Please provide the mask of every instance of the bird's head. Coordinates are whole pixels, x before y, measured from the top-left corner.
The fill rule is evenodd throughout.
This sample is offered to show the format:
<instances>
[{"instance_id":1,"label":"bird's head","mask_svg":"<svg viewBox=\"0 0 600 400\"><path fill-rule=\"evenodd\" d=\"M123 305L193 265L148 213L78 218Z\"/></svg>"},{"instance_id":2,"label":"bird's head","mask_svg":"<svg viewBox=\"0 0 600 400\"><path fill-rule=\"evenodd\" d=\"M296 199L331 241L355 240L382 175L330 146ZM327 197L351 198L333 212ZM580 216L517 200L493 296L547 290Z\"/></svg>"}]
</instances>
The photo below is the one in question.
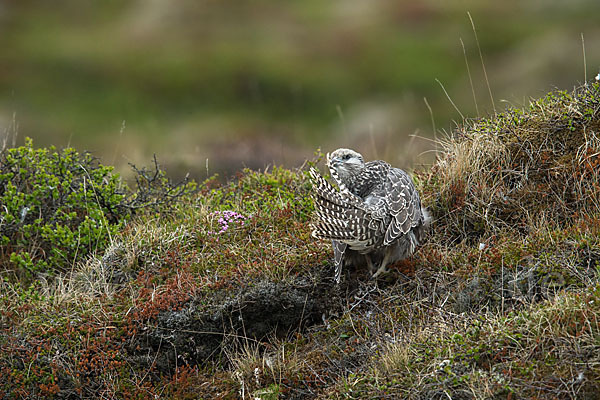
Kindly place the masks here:
<instances>
[{"instance_id":1,"label":"bird's head","mask_svg":"<svg viewBox=\"0 0 600 400\"><path fill-rule=\"evenodd\" d=\"M331 172L335 171L341 180L345 181L354 175L358 174L364 167L364 161L361 154L353 150L344 148L340 148L329 154L327 154L327 164Z\"/></svg>"}]
</instances>

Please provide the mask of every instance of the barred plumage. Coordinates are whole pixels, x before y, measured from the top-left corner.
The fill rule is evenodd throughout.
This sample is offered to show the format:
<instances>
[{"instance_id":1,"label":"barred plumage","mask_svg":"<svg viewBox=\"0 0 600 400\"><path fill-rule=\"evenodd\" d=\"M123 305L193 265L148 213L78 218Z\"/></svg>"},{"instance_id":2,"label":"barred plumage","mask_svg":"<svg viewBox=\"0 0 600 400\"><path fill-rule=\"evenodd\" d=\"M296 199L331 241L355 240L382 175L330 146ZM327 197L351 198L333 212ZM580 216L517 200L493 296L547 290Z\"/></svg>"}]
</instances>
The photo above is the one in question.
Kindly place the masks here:
<instances>
[{"instance_id":1,"label":"barred plumage","mask_svg":"<svg viewBox=\"0 0 600 400\"><path fill-rule=\"evenodd\" d=\"M426 211L422 208L420 198L410 177L400 169L392 167L384 161L373 161L365 163L359 153L349 149L339 149L327 156L327 162L331 175L338 185L339 191L312 168L310 172L314 182L313 195L317 219L313 226L313 236L322 239L331 239L334 252L335 278L339 283L343 265L348 264L360 265L366 262L374 278L385 272L387 265L410 256L423 239L428 218ZM376 261L380 267L375 271L373 266Z\"/></svg>"}]
</instances>

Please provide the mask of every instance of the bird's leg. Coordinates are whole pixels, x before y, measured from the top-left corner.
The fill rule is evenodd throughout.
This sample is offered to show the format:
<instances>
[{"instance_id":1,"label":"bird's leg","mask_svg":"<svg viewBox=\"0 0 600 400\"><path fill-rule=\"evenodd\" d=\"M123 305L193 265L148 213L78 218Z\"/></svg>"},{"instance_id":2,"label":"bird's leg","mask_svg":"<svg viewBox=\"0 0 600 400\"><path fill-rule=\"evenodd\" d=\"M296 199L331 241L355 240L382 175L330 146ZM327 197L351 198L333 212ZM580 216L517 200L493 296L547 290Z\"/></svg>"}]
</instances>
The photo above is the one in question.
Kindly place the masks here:
<instances>
[{"instance_id":1,"label":"bird's leg","mask_svg":"<svg viewBox=\"0 0 600 400\"><path fill-rule=\"evenodd\" d=\"M371 259L369 255L368 254L364 254L364 256L366 260L368 267L370 275L371 273L372 275L375 270L375 268Z\"/></svg>"},{"instance_id":2,"label":"bird's leg","mask_svg":"<svg viewBox=\"0 0 600 400\"><path fill-rule=\"evenodd\" d=\"M387 272L387 268L388 261L392 253L393 252L386 248L383 259L378 270L372 275L371 279L375 279L376 278L380 275Z\"/></svg>"}]
</instances>

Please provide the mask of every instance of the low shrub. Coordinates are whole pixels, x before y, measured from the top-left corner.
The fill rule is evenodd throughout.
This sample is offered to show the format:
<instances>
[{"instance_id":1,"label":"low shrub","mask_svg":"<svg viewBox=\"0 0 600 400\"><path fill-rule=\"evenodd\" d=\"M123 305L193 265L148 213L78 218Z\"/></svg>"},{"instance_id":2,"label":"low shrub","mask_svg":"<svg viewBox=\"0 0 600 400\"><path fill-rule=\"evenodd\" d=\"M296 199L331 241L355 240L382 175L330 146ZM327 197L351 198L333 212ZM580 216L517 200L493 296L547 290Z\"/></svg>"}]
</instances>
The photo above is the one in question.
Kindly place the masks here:
<instances>
[{"instance_id":1,"label":"low shrub","mask_svg":"<svg viewBox=\"0 0 600 400\"><path fill-rule=\"evenodd\" d=\"M157 209L195 190L195 184L184 182L173 186L155 161L155 171L133 168L136 172L136 188L130 191L110 166L105 166L89 153L79 153L70 147L59 151L55 147L34 149L32 139L27 139L24 146L5 149L0 153L0 263L9 274L19 279L30 279L39 272L50 275L68 270L76 260L106 248L112 238L138 209Z\"/></svg>"}]
</instances>

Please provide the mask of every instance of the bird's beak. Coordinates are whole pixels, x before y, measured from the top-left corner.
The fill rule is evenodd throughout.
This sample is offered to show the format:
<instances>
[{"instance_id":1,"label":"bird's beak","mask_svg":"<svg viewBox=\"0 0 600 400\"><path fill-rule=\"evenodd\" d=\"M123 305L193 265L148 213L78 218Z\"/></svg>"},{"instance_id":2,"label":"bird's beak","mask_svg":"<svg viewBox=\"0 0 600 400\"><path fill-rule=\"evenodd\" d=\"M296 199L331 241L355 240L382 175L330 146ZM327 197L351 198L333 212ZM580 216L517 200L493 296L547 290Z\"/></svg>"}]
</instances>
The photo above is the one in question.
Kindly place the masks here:
<instances>
[{"instance_id":1,"label":"bird's beak","mask_svg":"<svg viewBox=\"0 0 600 400\"><path fill-rule=\"evenodd\" d=\"M338 157L334 157L332 158L328 152L327 154L327 165L331 167L334 167L342 163L344 161Z\"/></svg>"}]
</instances>

